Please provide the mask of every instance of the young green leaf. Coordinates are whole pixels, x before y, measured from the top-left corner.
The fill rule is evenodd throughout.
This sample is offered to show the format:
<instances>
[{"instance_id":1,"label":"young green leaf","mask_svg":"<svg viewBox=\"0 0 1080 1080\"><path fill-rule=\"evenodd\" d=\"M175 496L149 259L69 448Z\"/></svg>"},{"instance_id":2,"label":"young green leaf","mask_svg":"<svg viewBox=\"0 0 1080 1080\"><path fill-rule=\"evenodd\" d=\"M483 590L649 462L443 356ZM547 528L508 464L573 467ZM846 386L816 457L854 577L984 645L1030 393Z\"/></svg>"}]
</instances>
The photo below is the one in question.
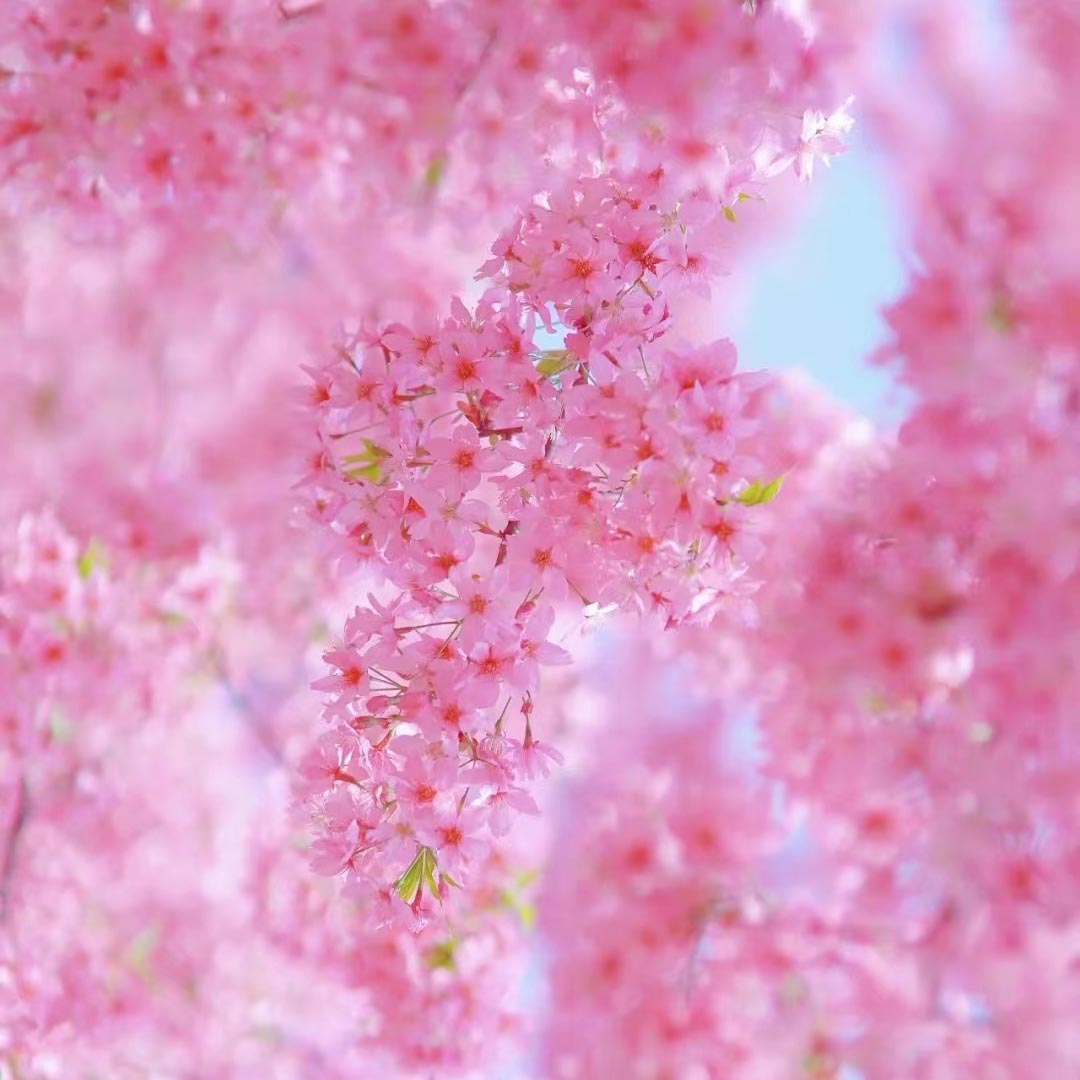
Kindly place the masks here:
<instances>
[{"instance_id":1,"label":"young green leaf","mask_svg":"<svg viewBox=\"0 0 1080 1080\"><path fill-rule=\"evenodd\" d=\"M80 577L84 580L88 579L96 568L104 565L104 550L96 540L91 539L77 561L77 567Z\"/></svg>"},{"instance_id":2,"label":"young green leaf","mask_svg":"<svg viewBox=\"0 0 1080 1080\"><path fill-rule=\"evenodd\" d=\"M412 862L398 880L396 886L397 893L408 904L414 903L425 884L433 897L440 898L436 876L437 862L435 854L431 848L425 846L420 848Z\"/></svg>"},{"instance_id":3,"label":"young green leaf","mask_svg":"<svg viewBox=\"0 0 1080 1080\"><path fill-rule=\"evenodd\" d=\"M782 475L767 484L760 481L753 482L735 496L736 500L747 506L761 505L772 501L778 495L785 477Z\"/></svg>"},{"instance_id":4,"label":"young green leaf","mask_svg":"<svg viewBox=\"0 0 1080 1080\"><path fill-rule=\"evenodd\" d=\"M549 377L555 376L565 371L577 361L576 356L567 350L553 350L546 350L541 354L541 358L537 365L537 370L542 376Z\"/></svg>"}]
</instances>

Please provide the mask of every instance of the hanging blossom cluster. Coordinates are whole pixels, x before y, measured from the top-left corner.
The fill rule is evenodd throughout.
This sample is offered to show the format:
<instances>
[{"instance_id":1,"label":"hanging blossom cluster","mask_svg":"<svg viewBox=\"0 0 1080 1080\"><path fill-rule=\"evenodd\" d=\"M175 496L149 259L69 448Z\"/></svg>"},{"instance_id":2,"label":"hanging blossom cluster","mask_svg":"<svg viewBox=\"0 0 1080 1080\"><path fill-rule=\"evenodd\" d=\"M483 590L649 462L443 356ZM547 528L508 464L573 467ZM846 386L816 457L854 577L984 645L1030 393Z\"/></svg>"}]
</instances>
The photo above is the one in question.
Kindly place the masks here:
<instances>
[{"instance_id":1,"label":"hanging blossom cluster","mask_svg":"<svg viewBox=\"0 0 1080 1080\"><path fill-rule=\"evenodd\" d=\"M920 27L920 83L939 109L940 125L921 132L897 120L895 150L907 160L929 163L914 185L920 274L887 315L894 336L880 358L896 367L918 398L895 444L838 473L795 513L816 523L801 547L780 560L762 600L778 694L763 716L774 770L808 807L808 825L827 853L838 928L861 925L903 956L912 988L851 1058L869 1076L888 1065L903 1076L970 1074L1067 1076L1076 1068L1080 1047L1069 1019L1080 1000L1077 959L1076 739L1074 734L1080 552L1076 417L1080 396L1080 329L1075 306L1080 269L1076 254L1078 145L1068 118L1075 90L1080 23L1071 4L1016 5L1011 79L991 92L985 71L957 72L961 27L949 17L925 20ZM791 624L792 613L810 604L818 615L812 635ZM961 186L951 168L958 150L979 179Z\"/></svg>"},{"instance_id":2,"label":"hanging blossom cluster","mask_svg":"<svg viewBox=\"0 0 1080 1080\"><path fill-rule=\"evenodd\" d=\"M344 351L332 367L313 371L321 447L313 476L319 519L335 525L344 555L377 567L394 588L348 619L343 642L325 656L334 672L314 684L333 695L326 714L335 723L307 770L332 797L319 805L332 831L333 871L343 868L389 898L438 900L490 830L505 833L510 813L537 809L522 784L559 758L532 730L533 699L542 665L570 660L552 637L557 606L658 608L669 623L710 618L739 583L753 549L748 462L739 461L739 438L754 425L747 412L754 381L734 373L734 349L727 343L673 352L657 344L669 322L660 267L673 259L661 212L639 207L613 184L598 180L589 199L538 210L499 246L496 283L471 314L463 308L427 333L394 325ZM560 348L540 349L534 327L549 310L575 329ZM411 881L411 866L423 865L424 878Z\"/></svg>"},{"instance_id":3,"label":"hanging blossom cluster","mask_svg":"<svg viewBox=\"0 0 1080 1080\"><path fill-rule=\"evenodd\" d=\"M875 102L911 185L920 271L887 315L893 336L878 358L898 368L915 401L895 440L874 438L800 398L772 418L800 419L801 433L769 426L800 460L763 527L757 631L698 646L699 683L718 688L713 714L674 780L661 781L669 743L684 732L666 719L673 658L639 649L623 660L645 691L620 701L568 815L541 907L554 957L544 1075L838 1077L1073 1076L1080 1054L1073 1018L1080 1003L1075 709L1080 547L1075 424L1080 333L1076 315L1077 145L1068 119L1075 94L1080 22L1072 4L1015 5L1008 78L960 60L971 24L952 11L919 12L912 26L911 84L927 95L898 109L886 93ZM747 823L724 800L748 777L727 778L707 753L738 720L741 701L748 773L773 789L769 806ZM697 866L684 822L707 775L712 821L733 821L731 834L757 851L724 850ZM647 842L628 859L621 853L647 820ZM624 902L612 903L599 882L622 881ZM649 732L638 745L623 736L635 723ZM954 171L957 153L973 170L961 180ZM727 665L720 681L707 669L721 657Z\"/></svg>"},{"instance_id":4,"label":"hanging blossom cluster","mask_svg":"<svg viewBox=\"0 0 1080 1080\"><path fill-rule=\"evenodd\" d=\"M792 18L730 6L711 13L653 7L614 23L567 20L587 54L597 50L596 134L603 151L592 173L551 186L499 239L479 276L489 285L472 310L456 300L448 318L358 330L329 362L312 368L308 405L318 438L305 479L311 515L330 529L345 562L380 571L382 586L350 617L316 688L331 695L325 714L331 726L305 765L304 793L313 802L321 870L342 874L377 919L428 920L515 814L537 813L528 783L560 756L533 728L535 698L541 667L570 660L553 636L558 610L657 609L665 622L707 621L745 589L744 574L755 549L751 507L775 494L775 479L754 476L755 463L741 456L740 438L753 428L754 380L736 373L731 343L689 347L672 338L672 303L715 277L721 232L737 220L736 207L793 162L806 175L814 157L837 152L850 121L842 109L828 118L798 105L821 90L811 45ZM719 89L697 72L674 101L637 102L639 78L661 81L667 50L642 47L673 35L703 67L723 55L733 62ZM618 45L633 62L608 69L611 24L642 40ZM698 135L663 123L664 115L692 116Z\"/></svg>"},{"instance_id":5,"label":"hanging blossom cluster","mask_svg":"<svg viewBox=\"0 0 1080 1080\"><path fill-rule=\"evenodd\" d=\"M260 294L215 303L222 280L207 272L165 312L130 290L130 275L155 265L162 249L150 238L135 266L48 237L7 251L18 272L4 279L10 348L1 366L3 427L12 434L13 479L0 500L6 531L0 553L0 1068L24 1077L164 1075L377 1077L439 1064L461 1072L486 1054L497 1054L519 1028L514 989L522 967L526 912L520 875L532 860L506 845L484 865L484 882L461 909L453 934L375 936L310 868L302 834L287 814L287 776L297 770L304 713L305 651L334 606L334 588L317 552L287 523L292 499L280 471L292 421L291 364L305 327L288 309L252 335L243 316ZM76 312L87 310L87 291L93 296L94 338L80 345ZM181 332L189 303L204 315L200 334ZM146 370L133 363L133 338L153 359ZM232 423L259 431L238 447ZM169 269L190 281L191 261Z\"/></svg>"},{"instance_id":6,"label":"hanging blossom cluster","mask_svg":"<svg viewBox=\"0 0 1080 1080\"><path fill-rule=\"evenodd\" d=\"M761 176L750 161L731 165L719 196L700 186L682 197L664 172L604 172L540 200L498 240L480 275L490 283L472 312L457 300L448 318L413 327L397 324L355 334L328 363L312 368L307 404L319 435L306 478L312 516L332 529L343 560L381 571L385 587L347 621L342 640L325 655L332 672L313 685L332 695L325 714L332 725L305 767L319 827L320 868L345 875L355 895L368 898L377 917L430 918L465 875L469 859L507 829L512 814L537 812L526 784L560 755L533 732L534 696L542 666L570 660L552 636L558 609L657 611L662 623L709 622L746 592L745 571L756 550L753 516L778 490L779 479L759 477L741 442L756 426L752 415L761 380L735 372L735 348L727 341L693 347L670 342L672 299L708 283L714 271L708 239L737 220L735 208Z\"/></svg>"}]
</instances>

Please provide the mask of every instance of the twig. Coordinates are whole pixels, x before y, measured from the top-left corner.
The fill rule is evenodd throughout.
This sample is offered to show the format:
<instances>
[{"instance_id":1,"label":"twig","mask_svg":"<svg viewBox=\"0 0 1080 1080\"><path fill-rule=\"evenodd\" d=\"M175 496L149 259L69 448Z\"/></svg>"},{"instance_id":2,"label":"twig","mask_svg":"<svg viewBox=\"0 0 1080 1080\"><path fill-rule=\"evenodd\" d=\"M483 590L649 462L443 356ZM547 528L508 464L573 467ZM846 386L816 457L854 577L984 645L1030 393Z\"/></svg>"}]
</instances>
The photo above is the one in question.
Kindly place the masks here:
<instances>
[{"instance_id":1,"label":"twig","mask_svg":"<svg viewBox=\"0 0 1080 1080\"><path fill-rule=\"evenodd\" d=\"M25 777L20 777L16 791L14 808L7 834L7 839L0 864L0 923L6 919L9 894L12 880L14 875L15 859L19 840L28 818L28 791Z\"/></svg>"}]
</instances>

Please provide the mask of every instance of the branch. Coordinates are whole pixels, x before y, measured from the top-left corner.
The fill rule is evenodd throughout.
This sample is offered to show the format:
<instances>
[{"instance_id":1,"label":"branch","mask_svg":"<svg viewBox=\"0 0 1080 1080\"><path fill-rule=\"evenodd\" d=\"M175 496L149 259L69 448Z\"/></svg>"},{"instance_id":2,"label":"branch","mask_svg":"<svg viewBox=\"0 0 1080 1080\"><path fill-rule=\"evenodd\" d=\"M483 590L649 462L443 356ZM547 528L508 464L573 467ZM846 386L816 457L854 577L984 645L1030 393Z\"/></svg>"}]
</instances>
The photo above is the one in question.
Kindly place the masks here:
<instances>
[{"instance_id":1,"label":"branch","mask_svg":"<svg viewBox=\"0 0 1080 1080\"><path fill-rule=\"evenodd\" d=\"M13 810L10 816L7 838L0 861L0 923L6 919L9 893L13 877L18 843L29 816L28 809L29 798L25 777L20 777L16 790Z\"/></svg>"}]
</instances>

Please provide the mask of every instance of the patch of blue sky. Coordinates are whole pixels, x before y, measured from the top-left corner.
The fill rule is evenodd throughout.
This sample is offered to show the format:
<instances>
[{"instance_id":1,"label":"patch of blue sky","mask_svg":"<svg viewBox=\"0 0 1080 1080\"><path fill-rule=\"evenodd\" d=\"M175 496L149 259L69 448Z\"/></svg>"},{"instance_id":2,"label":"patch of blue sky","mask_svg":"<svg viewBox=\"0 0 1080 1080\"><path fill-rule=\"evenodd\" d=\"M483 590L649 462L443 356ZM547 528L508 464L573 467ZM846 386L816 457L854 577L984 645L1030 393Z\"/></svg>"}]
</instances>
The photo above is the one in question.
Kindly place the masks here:
<instances>
[{"instance_id":1,"label":"patch of blue sky","mask_svg":"<svg viewBox=\"0 0 1080 1080\"><path fill-rule=\"evenodd\" d=\"M881 164L870 147L856 134L849 152L815 174L811 200L803 219L757 256L741 273L748 283L746 299L737 316L733 334L744 370L800 368L857 411L877 420L894 419L898 403L890 373L867 363L871 353L888 339L882 309L902 292L907 276L902 254L903 230L888 190Z\"/></svg>"}]
</instances>

